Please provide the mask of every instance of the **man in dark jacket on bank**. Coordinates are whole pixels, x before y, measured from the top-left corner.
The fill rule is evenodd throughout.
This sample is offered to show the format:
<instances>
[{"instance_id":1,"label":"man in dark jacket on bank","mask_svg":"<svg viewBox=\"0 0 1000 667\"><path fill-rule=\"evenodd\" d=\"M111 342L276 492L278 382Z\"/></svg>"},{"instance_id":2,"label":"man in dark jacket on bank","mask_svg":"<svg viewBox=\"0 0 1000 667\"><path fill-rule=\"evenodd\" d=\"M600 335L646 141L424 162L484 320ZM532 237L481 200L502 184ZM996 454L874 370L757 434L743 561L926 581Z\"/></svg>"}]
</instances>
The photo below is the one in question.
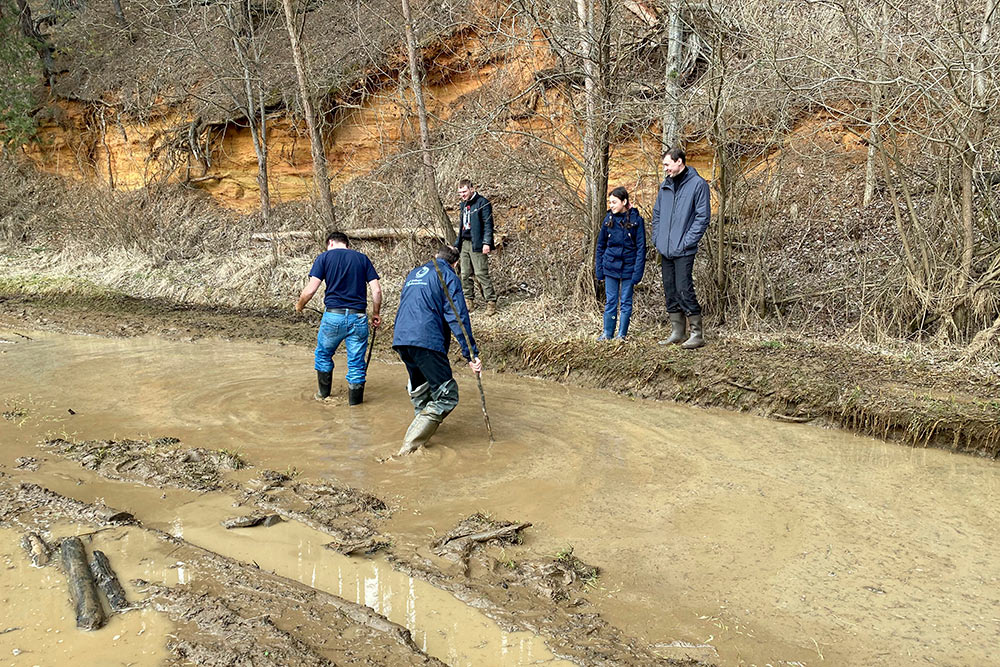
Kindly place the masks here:
<instances>
[{"instance_id":1,"label":"man in dark jacket on bank","mask_svg":"<svg viewBox=\"0 0 1000 667\"><path fill-rule=\"evenodd\" d=\"M693 266L698 245L708 226L711 215L709 186L693 167L687 166L685 152L680 147L672 147L663 154L663 164L666 176L659 189L652 215L653 241L660 255L662 280L667 310L671 324L671 335L659 344L679 344L686 349L698 348L705 344L701 309L696 296L693 281ZM690 324L690 337L685 332L687 322Z\"/></svg>"},{"instance_id":2,"label":"man in dark jacket on bank","mask_svg":"<svg viewBox=\"0 0 1000 667\"><path fill-rule=\"evenodd\" d=\"M460 229L455 245L460 251L461 282L469 310L474 309L475 287L473 276L480 283L486 303L486 316L495 315L497 297L489 272L488 256L493 249L494 237L494 226L491 202L474 189L472 180L464 179L459 182L458 191L460 199Z\"/></svg>"},{"instance_id":3,"label":"man in dark jacket on bank","mask_svg":"<svg viewBox=\"0 0 1000 667\"><path fill-rule=\"evenodd\" d=\"M473 373L479 373L482 369L459 279L454 270L460 255L456 248L446 245L440 248L433 260L412 270L405 279L394 324L393 347L401 357L409 375L408 390L415 416L406 433L399 455L409 454L427 443L440 424L458 404L458 389L447 355L452 334L458 341Z\"/></svg>"}]
</instances>

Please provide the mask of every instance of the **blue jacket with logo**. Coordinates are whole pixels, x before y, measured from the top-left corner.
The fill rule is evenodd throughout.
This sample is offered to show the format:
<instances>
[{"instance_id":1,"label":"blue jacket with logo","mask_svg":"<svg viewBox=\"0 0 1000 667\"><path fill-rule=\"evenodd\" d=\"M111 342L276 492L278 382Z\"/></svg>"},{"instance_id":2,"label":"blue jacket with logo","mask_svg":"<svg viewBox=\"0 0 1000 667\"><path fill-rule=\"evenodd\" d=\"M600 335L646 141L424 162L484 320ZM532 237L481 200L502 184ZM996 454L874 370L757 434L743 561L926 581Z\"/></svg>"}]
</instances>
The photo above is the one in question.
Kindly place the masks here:
<instances>
[{"instance_id":1,"label":"blue jacket with logo","mask_svg":"<svg viewBox=\"0 0 1000 667\"><path fill-rule=\"evenodd\" d=\"M466 331L472 336L470 320L459 277L445 260L436 259L412 270L405 279L394 324L393 347L406 345L424 348L447 354L452 333L459 342L464 357L469 360L478 355L478 349L474 339L466 341L464 332L449 303L441 284L443 278ZM435 261L440 271L440 277L434 266Z\"/></svg>"},{"instance_id":2,"label":"blue jacket with logo","mask_svg":"<svg viewBox=\"0 0 1000 667\"><path fill-rule=\"evenodd\" d=\"M699 242L706 230L711 217L709 185L692 166L686 166L683 172L675 178L667 177L660 187L653 210L652 221L653 240L659 253L669 259L692 255L696 253Z\"/></svg>"},{"instance_id":3,"label":"blue jacket with logo","mask_svg":"<svg viewBox=\"0 0 1000 667\"><path fill-rule=\"evenodd\" d=\"M598 281L608 277L629 281L634 284L640 282L645 269L646 242L643 218L636 209L630 208L619 214L615 214L608 210L598 234L595 259L595 274Z\"/></svg>"}]
</instances>

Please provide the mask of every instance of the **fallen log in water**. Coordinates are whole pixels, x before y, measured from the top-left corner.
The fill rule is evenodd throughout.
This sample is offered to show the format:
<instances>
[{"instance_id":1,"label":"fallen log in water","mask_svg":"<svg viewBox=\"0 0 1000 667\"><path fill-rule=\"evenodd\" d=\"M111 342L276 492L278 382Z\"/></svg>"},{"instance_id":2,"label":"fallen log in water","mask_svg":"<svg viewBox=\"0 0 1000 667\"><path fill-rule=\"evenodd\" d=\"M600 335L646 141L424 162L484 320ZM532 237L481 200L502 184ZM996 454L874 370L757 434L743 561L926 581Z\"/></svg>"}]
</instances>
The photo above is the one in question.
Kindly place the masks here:
<instances>
[{"instance_id":1,"label":"fallen log in water","mask_svg":"<svg viewBox=\"0 0 1000 667\"><path fill-rule=\"evenodd\" d=\"M100 599L93 575L87 560L85 549L80 539L76 537L69 537L62 540L60 549L62 565L67 575L70 594L75 607L77 628L88 630L96 630L103 626L106 621L106 615Z\"/></svg>"},{"instance_id":2,"label":"fallen log in water","mask_svg":"<svg viewBox=\"0 0 1000 667\"><path fill-rule=\"evenodd\" d=\"M413 238L417 239L432 240L439 238L439 233L428 229L420 228L366 228L364 229L356 229L342 230L350 239L365 240L396 240ZM261 242L272 242L291 239L319 239L321 235L315 232L299 230L292 231L263 232L251 234L251 240Z\"/></svg>"},{"instance_id":3,"label":"fallen log in water","mask_svg":"<svg viewBox=\"0 0 1000 667\"><path fill-rule=\"evenodd\" d=\"M28 533L22 537L21 546L26 550L32 562L32 565L36 567L43 567L49 564L50 560L50 550L47 544L36 533Z\"/></svg>"},{"instance_id":4,"label":"fallen log in water","mask_svg":"<svg viewBox=\"0 0 1000 667\"><path fill-rule=\"evenodd\" d=\"M117 576L111 567L108 559L102 551L95 549L90 566L97 584L105 594L113 611L121 611L130 607L124 590Z\"/></svg>"}]
</instances>

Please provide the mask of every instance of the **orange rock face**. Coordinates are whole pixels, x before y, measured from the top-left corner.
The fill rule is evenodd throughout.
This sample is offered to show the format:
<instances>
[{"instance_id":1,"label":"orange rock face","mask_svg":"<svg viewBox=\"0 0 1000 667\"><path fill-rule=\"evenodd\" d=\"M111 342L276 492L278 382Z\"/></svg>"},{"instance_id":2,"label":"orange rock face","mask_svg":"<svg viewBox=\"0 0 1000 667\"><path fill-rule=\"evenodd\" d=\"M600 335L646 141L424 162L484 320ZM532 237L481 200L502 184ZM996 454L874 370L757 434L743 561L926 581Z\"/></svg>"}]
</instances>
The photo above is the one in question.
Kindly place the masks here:
<instances>
[{"instance_id":1,"label":"orange rock face","mask_svg":"<svg viewBox=\"0 0 1000 667\"><path fill-rule=\"evenodd\" d=\"M127 119L111 106L63 101L55 115L39 127L39 142L25 149L42 170L74 178L92 180L113 188L136 189L161 180L185 182L208 192L226 207L247 212L259 207L258 168L251 133L245 123L234 122L195 133L190 131L192 120L169 108L156 108L143 123ZM508 123L508 129L527 132L559 145L579 158L583 141L566 100L557 87L533 94L534 73L552 65L542 39L524 42L517 52L497 54L473 32L464 32L424 51L429 64L424 93L433 122L445 122L482 91L504 91L516 100L511 108L521 109ZM333 189L365 175L383 159L413 145L419 134L411 91L401 89L395 80L383 80L371 85L359 104L340 105L324 137ZM304 124L285 113L272 113L267 122L269 187L273 203L310 197L313 180L310 145ZM612 143L609 186L626 185L638 202L651 199L661 178L659 132L653 123L647 133ZM714 170L708 145L689 146L689 162L708 178ZM557 155L568 181L583 190L582 178L572 158ZM511 134L512 147L520 140Z\"/></svg>"}]
</instances>

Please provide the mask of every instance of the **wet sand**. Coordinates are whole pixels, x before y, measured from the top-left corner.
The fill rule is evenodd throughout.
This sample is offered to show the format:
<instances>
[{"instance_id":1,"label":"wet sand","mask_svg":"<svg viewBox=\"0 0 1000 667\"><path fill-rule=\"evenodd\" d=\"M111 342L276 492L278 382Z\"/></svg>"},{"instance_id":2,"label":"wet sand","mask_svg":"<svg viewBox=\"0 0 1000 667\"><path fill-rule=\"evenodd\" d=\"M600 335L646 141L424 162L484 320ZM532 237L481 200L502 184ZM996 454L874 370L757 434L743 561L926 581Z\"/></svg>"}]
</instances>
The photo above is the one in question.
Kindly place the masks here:
<instances>
[{"instance_id":1,"label":"wet sand","mask_svg":"<svg viewBox=\"0 0 1000 667\"><path fill-rule=\"evenodd\" d=\"M363 406L347 409L343 357L338 357L334 398L315 403L310 349L269 344L209 341L183 343L149 339L113 340L29 332L33 339L2 345L3 410L24 415L0 421L1 461L10 475L16 456L46 456L34 446L43 437L68 436L78 439L174 436L187 446L238 451L260 466L338 481L374 492L397 509L386 528L404 548L420 549L469 513L480 511L532 523L525 545L540 553L554 553L571 545L578 556L602 569L599 587L587 596L609 622L652 643L678 640L715 645L724 664L862 664L867 665L992 664L992 640L1000 630L1000 561L991 550L1000 535L994 510L1000 485L996 463L931 450L918 450L802 425L781 424L719 411L626 399L606 393L487 373L483 381L498 442L488 445L471 373L458 371L463 402L435 436L431 448L402 461L378 462L396 450L410 417L402 365L373 365ZM74 463L45 460L32 481L61 482L75 497L92 502L101 491L74 484ZM136 502L145 523L175 521L177 507L150 505L117 484L115 506ZM274 562L295 563L302 556L275 535Z\"/></svg>"}]
</instances>

